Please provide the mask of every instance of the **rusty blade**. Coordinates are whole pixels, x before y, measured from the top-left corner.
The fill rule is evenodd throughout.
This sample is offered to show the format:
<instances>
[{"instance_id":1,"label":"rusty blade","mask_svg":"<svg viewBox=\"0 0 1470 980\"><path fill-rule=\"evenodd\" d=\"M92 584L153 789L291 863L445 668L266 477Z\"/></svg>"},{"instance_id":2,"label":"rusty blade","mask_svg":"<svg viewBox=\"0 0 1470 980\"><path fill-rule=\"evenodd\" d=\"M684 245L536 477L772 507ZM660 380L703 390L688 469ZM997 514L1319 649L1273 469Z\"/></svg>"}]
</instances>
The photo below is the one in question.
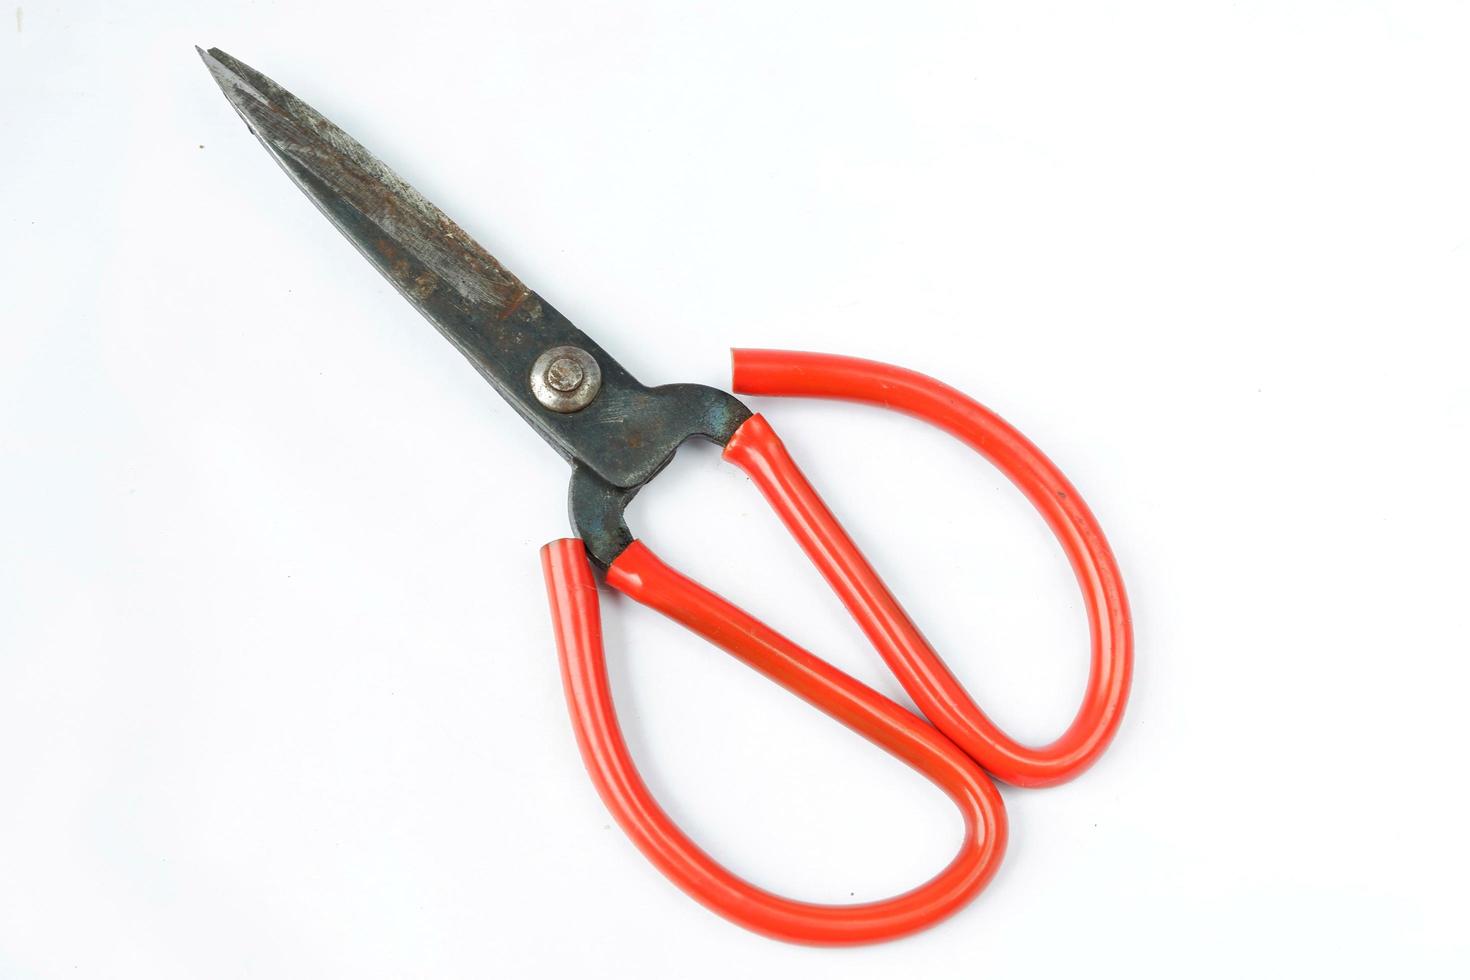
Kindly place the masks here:
<instances>
[{"instance_id":1,"label":"rusty blade","mask_svg":"<svg viewBox=\"0 0 1470 980\"><path fill-rule=\"evenodd\" d=\"M536 298L522 283L435 206L332 122L264 75L218 49L197 50L227 98L259 140L301 188L408 299L419 304L446 290L450 301L473 304L504 319L521 311L533 315Z\"/></svg>"},{"instance_id":2,"label":"rusty blade","mask_svg":"<svg viewBox=\"0 0 1470 980\"><path fill-rule=\"evenodd\" d=\"M658 473L681 441L697 434L723 443L750 411L726 393L693 385L643 386L606 351L511 274L436 207L333 123L264 75L218 49L198 52L228 100L276 161L316 205L383 274L562 456L593 473L618 500ZM533 367L539 355L559 347L576 347L600 368L601 386L593 402L571 413L555 412L538 401L532 390Z\"/></svg>"}]
</instances>

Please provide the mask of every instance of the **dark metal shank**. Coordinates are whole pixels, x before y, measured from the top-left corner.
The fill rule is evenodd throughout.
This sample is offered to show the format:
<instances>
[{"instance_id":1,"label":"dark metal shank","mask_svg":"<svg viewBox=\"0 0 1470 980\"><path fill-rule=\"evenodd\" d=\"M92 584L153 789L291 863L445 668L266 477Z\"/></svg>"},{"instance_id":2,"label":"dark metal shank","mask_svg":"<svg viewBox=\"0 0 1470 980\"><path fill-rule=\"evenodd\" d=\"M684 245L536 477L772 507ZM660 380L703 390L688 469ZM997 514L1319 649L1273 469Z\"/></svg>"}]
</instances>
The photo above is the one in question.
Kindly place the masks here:
<instances>
[{"instance_id":1,"label":"dark metal shank","mask_svg":"<svg viewBox=\"0 0 1470 980\"><path fill-rule=\"evenodd\" d=\"M678 444L696 435L724 444L750 413L736 398L714 388L684 384L650 388L642 385L595 342L523 284L436 207L338 127L270 79L218 49L200 53L225 95L274 159L338 229L460 351L501 395L574 467L570 504L574 526L599 564L606 565L632 540L620 517L628 499L669 461ZM533 397L530 385L532 365L543 352L558 346L578 347L590 354L601 368L602 386L591 403L569 415L549 410Z\"/></svg>"}]
</instances>

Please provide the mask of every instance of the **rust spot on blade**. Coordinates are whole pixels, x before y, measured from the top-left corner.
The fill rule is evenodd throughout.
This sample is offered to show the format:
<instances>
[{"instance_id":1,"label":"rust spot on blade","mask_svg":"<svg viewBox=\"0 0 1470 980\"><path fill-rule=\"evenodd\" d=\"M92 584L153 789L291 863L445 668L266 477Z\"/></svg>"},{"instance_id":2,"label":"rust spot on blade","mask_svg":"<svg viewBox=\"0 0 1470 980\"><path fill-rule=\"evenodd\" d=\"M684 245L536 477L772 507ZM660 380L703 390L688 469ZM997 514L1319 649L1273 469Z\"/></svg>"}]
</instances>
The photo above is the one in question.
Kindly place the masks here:
<instances>
[{"instance_id":1,"label":"rust spot on blade","mask_svg":"<svg viewBox=\"0 0 1470 980\"><path fill-rule=\"evenodd\" d=\"M532 294L529 290L522 286L520 292L505 308L499 318L503 320L508 319L515 314Z\"/></svg>"},{"instance_id":2,"label":"rust spot on blade","mask_svg":"<svg viewBox=\"0 0 1470 980\"><path fill-rule=\"evenodd\" d=\"M425 272L414 278L411 293L420 300L426 300L434 291L437 287L438 281L431 273Z\"/></svg>"}]
</instances>

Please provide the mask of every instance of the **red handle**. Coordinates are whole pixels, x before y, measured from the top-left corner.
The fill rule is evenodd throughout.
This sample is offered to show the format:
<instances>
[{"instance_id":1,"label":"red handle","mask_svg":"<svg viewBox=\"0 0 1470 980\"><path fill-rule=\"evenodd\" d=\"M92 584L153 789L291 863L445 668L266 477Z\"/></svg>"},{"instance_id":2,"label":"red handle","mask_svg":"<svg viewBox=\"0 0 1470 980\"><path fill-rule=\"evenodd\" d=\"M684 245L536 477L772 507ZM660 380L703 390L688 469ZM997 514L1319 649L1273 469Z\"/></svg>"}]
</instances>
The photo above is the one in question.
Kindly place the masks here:
<instances>
[{"instance_id":1,"label":"red handle","mask_svg":"<svg viewBox=\"0 0 1470 980\"><path fill-rule=\"evenodd\" d=\"M670 879L709 908L757 932L789 941L822 944L854 944L894 938L928 926L963 906L994 875L1005 847L1007 826L1002 800L993 784L973 761L940 733L904 709L663 564L640 542L635 542L608 568L609 584L673 618L924 773L951 796L964 815L965 835L958 854L935 878L910 892L879 902L834 907L788 899L755 886L727 871L683 833L657 804L638 773L618 727L604 659L596 586L580 539L560 539L541 549L568 705L584 762L606 806L636 845Z\"/></svg>"},{"instance_id":2,"label":"red handle","mask_svg":"<svg viewBox=\"0 0 1470 980\"><path fill-rule=\"evenodd\" d=\"M1082 707L1065 733L1048 747L1028 749L1006 736L980 711L928 644L818 496L761 415L748 419L726 446L725 456L749 474L935 728L662 563L640 542L634 542L608 568L607 583L700 634L922 772L948 792L964 814L966 831L959 853L939 875L908 893L875 903L836 907L795 901L769 893L731 874L698 848L658 807L637 772L617 725L604 662L596 587L580 540L566 539L547 544L542 553L568 702L582 756L605 803L637 846L674 882L708 907L757 932L792 941L829 944L869 942L893 938L930 925L970 900L993 875L1004 850L1007 828L1001 798L976 761L1001 779L1027 786L1055 785L1080 773L1105 750L1121 719L1131 675L1131 628L1120 573L1096 521L1066 479L1032 444L997 416L955 390L914 372L857 359L789 352L735 351L735 389L747 393L834 397L899 408L944 428L986 456L1025 492L1049 523L1067 553L1084 591L1092 637L1092 665Z\"/></svg>"}]
</instances>

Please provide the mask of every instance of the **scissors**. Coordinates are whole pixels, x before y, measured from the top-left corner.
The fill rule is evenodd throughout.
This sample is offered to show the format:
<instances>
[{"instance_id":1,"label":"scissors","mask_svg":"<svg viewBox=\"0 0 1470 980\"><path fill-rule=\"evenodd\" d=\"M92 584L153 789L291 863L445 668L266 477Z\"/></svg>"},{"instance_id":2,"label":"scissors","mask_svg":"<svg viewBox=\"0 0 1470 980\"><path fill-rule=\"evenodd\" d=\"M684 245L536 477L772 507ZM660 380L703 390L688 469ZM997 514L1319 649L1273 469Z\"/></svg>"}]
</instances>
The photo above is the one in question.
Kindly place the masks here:
<instances>
[{"instance_id":1,"label":"scissors","mask_svg":"<svg viewBox=\"0 0 1470 980\"><path fill-rule=\"evenodd\" d=\"M740 394L838 399L895 409L936 425L979 452L1021 489L1045 519L1070 560L1085 599L1091 638L1089 678L1080 709L1061 737L1041 748L1019 744L991 722L936 654L802 473L767 420L727 392L693 383L645 387L594 341L508 271L443 213L333 123L264 75L216 48L199 54L229 101L277 163L335 226L570 464L569 515L574 536L547 543L540 553L566 698L581 756L601 798L631 840L660 871L696 900L743 927L785 941L829 945L879 942L918 931L957 911L982 890L998 869L1009 833L1003 802L991 777L1023 788L1056 785L1079 775L1104 752L1120 725L1132 677L1131 619L1120 571L1098 523L1072 484L1031 442L990 410L948 385L910 370L853 357L775 350L734 350L732 388ZM602 645L597 574L610 586L685 626L918 770L947 793L965 818L959 853L934 878L898 896L861 904L827 905L790 899L753 885L721 866L673 823L642 781L618 726ZM682 442L697 436L723 446L723 458L745 472L849 611L923 717L863 684L665 564L630 532L623 515L631 498L667 465Z\"/></svg>"}]
</instances>

